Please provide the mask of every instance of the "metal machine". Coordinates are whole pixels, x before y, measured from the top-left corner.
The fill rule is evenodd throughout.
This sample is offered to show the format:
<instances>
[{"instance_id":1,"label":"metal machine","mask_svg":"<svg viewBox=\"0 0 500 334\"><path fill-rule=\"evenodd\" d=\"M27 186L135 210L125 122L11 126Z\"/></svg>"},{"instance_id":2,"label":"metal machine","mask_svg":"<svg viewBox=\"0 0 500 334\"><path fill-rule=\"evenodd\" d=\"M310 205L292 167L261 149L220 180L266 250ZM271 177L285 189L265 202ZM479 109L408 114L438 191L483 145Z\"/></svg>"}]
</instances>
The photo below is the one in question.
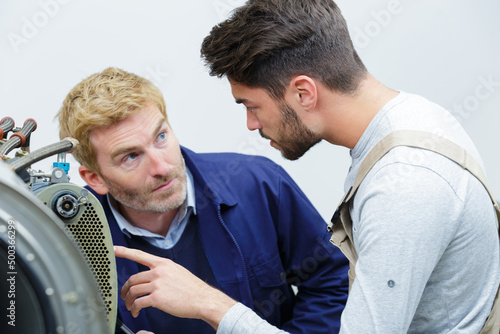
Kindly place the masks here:
<instances>
[{"instance_id":1,"label":"metal machine","mask_svg":"<svg viewBox=\"0 0 500 334\"><path fill-rule=\"evenodd\" d=\"M21 128L16 128L12 118L7 117L0 120L0 269L0 284L2 319L0 326L0 333L49 333L53 334L72 333L114 333L117 313L117 294L116 267L111 236L103 210L97 199L86 189L71 183L67 174L69 166L65 161L66 152L74 150L78 144L76 140L69 138L33 152L28 151L31 133L36 130L36 121L28 119ZM56 155L58 159L51 171L37 171L31 168L32 163Z\"/></svg>"}]
</instances>

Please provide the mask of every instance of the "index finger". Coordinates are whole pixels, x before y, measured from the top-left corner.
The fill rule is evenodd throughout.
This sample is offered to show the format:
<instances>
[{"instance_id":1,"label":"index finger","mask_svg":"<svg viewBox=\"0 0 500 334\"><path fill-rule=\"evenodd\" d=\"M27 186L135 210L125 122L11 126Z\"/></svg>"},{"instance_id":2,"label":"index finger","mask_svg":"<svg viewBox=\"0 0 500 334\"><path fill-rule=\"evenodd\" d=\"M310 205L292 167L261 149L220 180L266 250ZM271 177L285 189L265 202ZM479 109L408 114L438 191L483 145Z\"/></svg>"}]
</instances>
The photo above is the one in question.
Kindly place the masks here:
<instances>
[{"instance_id":1,"label":"index finger","mask_svg":"<svg viewBox=\"0 0 500 334\"><path fill-rule=\"evenodd\" d=\"M151 269L155 267L158 263L160 258L148 253L142 251L137 249L133 249L121 246L114 246L115 257L118 257L128 259L137 262L146 266Z\"/></svg>"}]
</instances>

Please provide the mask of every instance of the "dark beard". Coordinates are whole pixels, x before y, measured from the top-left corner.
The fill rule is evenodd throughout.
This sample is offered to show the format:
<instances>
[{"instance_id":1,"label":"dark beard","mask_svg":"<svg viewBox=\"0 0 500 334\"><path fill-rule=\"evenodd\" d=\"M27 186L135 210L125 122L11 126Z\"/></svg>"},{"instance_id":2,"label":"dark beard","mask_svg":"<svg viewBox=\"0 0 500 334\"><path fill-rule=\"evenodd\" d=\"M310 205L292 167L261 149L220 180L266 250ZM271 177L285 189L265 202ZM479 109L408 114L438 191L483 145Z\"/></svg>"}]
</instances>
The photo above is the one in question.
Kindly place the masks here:
<instances>
[{"instance_id":1,"label":"dark beard","mask_svg":"<svg viewBox=\"0 0 500 334\"><path fill-rule=\"evenodd\" d=\"M279 141L275 141L281 150L283 157L289 160L296 160L303 156L309 149L321 141L320 137L308 129L300 119L294 109L289 105L285 103L280 104L281 116L281 125L278 131L278 135ZM262 132L260 131L261 136L265 137Z\"/></svg>"}]
</instances>

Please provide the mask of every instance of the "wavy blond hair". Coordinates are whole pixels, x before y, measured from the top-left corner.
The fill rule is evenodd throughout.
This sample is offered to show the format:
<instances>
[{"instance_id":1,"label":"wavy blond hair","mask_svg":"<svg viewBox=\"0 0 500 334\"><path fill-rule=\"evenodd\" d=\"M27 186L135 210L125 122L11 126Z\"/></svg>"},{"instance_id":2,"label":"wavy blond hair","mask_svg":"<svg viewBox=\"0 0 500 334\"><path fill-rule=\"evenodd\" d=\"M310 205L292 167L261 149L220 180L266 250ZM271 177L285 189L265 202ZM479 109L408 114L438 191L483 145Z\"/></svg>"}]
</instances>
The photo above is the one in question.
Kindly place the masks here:
<instances>
[{"instance_id":1,"label":"wavy blond hair","mask_svg":"<svg viewBox=\"0 0 500 334\"><path fill-rule=\"evenodd\" d=\"M101 173L96 160L96 154L90 140L90 134L94 129L113 125L135 114L149 103L157 106L167 121L166 107L163 96L159 89L148 80L132 73L116 68L110 67L99 73L94 74L88 77L75 86L66 97L61 108L57 114L60 130L59 134L61 139L72 137L79 141L79 146L72 154L79 163L96 172Z\"/></svg>"}]
</instances>

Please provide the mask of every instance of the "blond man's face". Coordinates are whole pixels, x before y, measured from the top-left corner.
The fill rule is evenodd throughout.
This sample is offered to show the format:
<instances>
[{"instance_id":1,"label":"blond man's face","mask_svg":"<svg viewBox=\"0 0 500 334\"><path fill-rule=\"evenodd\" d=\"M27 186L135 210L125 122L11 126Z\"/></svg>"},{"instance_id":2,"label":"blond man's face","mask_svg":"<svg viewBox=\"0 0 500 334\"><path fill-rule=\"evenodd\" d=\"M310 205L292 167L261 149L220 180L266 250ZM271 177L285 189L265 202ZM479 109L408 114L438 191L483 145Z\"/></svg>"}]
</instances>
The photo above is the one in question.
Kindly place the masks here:
<instances>
[{"instance_id":1,"label":"blond man's face","mask_svg":"<svg viewBox=\"0 0 500 334\"><path fill-rule=\"evenodd\" d=\"M137 211L164 212L176 209L182 205L186 198L186 169L178 141L168 123L156 106L150 104L134 115L110 127L96 129L91 132L91 141L96 153L97 163L100 169L100 179L104 188L119 202L129 208Z\"/></svg>"}]
</instances>

